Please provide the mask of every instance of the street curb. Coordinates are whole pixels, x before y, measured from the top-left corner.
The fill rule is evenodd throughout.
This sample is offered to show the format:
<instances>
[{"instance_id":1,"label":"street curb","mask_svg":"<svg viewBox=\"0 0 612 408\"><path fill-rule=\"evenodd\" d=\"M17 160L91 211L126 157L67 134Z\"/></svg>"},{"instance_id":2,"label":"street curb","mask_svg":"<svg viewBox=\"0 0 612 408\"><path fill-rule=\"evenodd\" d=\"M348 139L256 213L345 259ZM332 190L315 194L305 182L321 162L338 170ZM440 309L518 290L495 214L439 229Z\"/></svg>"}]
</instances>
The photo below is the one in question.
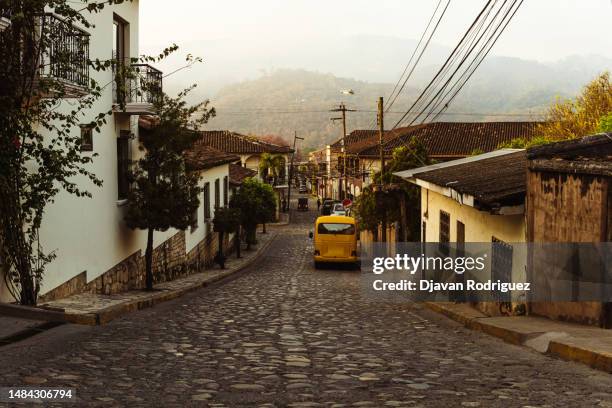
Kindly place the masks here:
<instances>
[{"instance_id":1,"label":"street curb","mask_svg":"<svg viewBox=\"0 0 612 408\"><path fill-rule=\"evenodd\" d=\"M524 333L518 331L492 324L486 323L487 316L479 317L469 316L458 311L447 308L442 304L430 302L423 302L424 306L435 312L439 313L463 325L468 329L481 332L498 338L508 343L516 345L523 346L530 337ZM581 363L602 371L612 373L612 354L597 351L581 347L571 343L571 339L565 339L561 340L551 340L545 353L543 354L550 354L565 360Z\"/></svg>"},{"instance_id":2,"label":"street curb","mask_svg":"<svg viewBox=\"0 0 612 408\"><path fill-rule=\"evenodd\" d=\"M572 345L562 341L556 341L552 340L549 344L547 352L552 355L559 357L565 360L579 362L593 368L607 372L612 374L612 355L605 353L598 353L591 350Z\"/></svg>"},{"instance_id":3,"label":"street curb","mask_svg":"<svg viewBox=\"0 0 612 408\"><path fill-rule=\"evenodd\" d=\"M239 267L233 270L229 270L208 280L191 285L180 289L164 291L158 293L148 298L109 307L94 314L85 315L83 319L76 319L72 323L92 325L104 325L115 319L124 315L135 311L153 307L158 304L172 300L194 291L214 284L240 272L250 266L259 259L262 254L279 235L273 232L273 236L265 243L261 247L257 248L257 252L254 256ZM76 315L67 315L71 317L79 317Z\"/></svg>"}]
</instances>

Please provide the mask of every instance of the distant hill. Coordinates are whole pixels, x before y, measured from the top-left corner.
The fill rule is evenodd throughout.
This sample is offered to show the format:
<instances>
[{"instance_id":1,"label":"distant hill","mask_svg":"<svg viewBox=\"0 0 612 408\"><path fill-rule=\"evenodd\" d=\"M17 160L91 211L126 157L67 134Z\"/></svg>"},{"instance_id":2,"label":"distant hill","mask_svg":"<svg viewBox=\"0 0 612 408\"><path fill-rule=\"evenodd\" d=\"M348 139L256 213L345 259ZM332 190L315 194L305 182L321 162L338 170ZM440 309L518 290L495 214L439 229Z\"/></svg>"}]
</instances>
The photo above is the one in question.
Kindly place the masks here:
<instances>
[{"instance_id":1,"label":"distant hill","mask_svg":"<svg viewBox=\"0 0 612 408\"><path fill-rule=\"evenodd\" d=\"M328 111L343 101L349 107L360 111L347 114L347 132L374 124L377 97L391 94L394 83L369 82L353 79L337 77L331 74L297 69L279 69L252 80L248 80L223 87L210 101L219 113L206 127L210 129L227 129L247 134L264 135L280 135L288 141L292 140L293 132L297 130L299 135L306 138L304 146L320 147L341 136L341 123L329 120L339 114ZM587 57L573 57L554 63L547 64L507 57L493 57L485 62L452 104L449 113L440 119L450 121L510 120L534 120L540 117L534 113L543 111L557 96L568 97L574 96L585 84L603 70L612 68L612 60L597 56ZM408 87L391 110L397 112L407 109L420 90L434 74L437 67L429 64L417 72ZM391 127L401 114L389 113L385 121L387 127ZM495 116L487 113L526 114L519 116ZM355 95L344 95L341 90L353 89ZM471 113L465 116L454 113Z\"/></svg>"}]
</instances>

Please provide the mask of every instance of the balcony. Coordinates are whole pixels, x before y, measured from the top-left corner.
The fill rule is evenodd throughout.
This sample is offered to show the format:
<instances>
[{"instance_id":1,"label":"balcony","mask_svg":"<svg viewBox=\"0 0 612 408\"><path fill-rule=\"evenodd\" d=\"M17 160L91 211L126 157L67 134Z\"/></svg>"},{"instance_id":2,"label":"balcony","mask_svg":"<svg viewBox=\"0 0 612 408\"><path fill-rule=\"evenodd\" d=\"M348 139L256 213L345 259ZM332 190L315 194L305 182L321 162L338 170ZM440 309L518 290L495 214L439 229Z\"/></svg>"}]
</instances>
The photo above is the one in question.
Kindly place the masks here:
<instances>
[{"instance_id":1,"label":"balcony","mask_svg":"<svg viewBox=\"0 0 612 408\"><path fill-rule=\"evenodd\" d=\"M147 64L132 64L128 66L119 66L114 69L113 74L115 79L113 82L113 110L118 113L122 113L130 115L141 115L154 114L154 104L161 94L162 89L163 73L155 68Z\"/></svg>"},{"instance_id":2,"label":"balcony","mask_svg":"<svg viewBox=\"0 0 612 408\"><path fill-rule=\"evenodd\" d=\"M41 41L38 76L36 85L40 89L43 96L47 96L60 94L64 97L71 98L77 98L87 94L89 90L90 81L89 72L89 33L69 23L50 13L46 13L38 17L39 30Z\"/></svg>"}]
</instances>

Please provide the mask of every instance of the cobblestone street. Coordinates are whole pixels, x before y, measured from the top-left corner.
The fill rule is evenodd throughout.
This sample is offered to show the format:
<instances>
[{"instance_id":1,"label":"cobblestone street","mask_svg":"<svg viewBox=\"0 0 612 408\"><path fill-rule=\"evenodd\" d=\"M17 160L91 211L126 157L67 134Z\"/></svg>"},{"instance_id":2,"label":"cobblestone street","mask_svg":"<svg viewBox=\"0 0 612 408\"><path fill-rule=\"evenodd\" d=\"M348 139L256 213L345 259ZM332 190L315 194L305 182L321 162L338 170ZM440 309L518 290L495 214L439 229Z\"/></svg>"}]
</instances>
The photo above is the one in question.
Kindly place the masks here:
<instances>
[{"instance_id":1,"label":"cobblestone street","mask_svg":"<svg viewBox=\"0 0 612 408\"><path fill-rule=\"evenodd\" d=\"M80 402L78 406L182 407L189 406L284 406L307 407L313 406L500 407L612 407L612 376L577 364L562 361L473 332L415 304L405 303L387 303L361 297L359 270L315 270L311 258L312 244L307 235L316 213L312 210L306 213L295 213L291 225L277 228L279 235L259 260L234 279L190 294L179 299L122 318L100 327L62 326L24 341L0 349L0 386L74 387Z\"/></svg>"}]
</instances>

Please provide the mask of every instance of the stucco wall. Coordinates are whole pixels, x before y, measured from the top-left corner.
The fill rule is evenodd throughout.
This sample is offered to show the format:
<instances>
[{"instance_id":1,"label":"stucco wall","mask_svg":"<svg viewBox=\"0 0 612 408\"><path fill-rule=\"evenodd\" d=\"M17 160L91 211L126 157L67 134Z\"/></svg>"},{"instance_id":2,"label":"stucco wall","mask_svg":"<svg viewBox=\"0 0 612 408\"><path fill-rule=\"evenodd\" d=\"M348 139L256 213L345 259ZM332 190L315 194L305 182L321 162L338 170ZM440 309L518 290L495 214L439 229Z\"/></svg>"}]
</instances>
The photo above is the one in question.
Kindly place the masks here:
<instances>
[{"instance_id":1,"label":"stucco wall","mask_svg":"<svg viewBox=\"0 0 612 408\"><path fill-rule=\"evenodd\" d=\"M55 202L47 207L40 233L41 244L46 252L55 251L56 259L47 266L42 284L41 295L78 276L83 276L84 283L89 283L139 251L144 252L146 245L146 232L137 230L133 231L125 226L123 219L126 208L123 202L118 201L117 160L116 140L121 130L130 130L134 135L132 142L133 160L139 155L137 117L123 114L113 114L99 132L93 135L93 152L83 152L84 155L99 154L87 168L103 181L103 187L97 187L84 178L75 178L80 186L93 194L91 198L79 198L63 192L57 196ZM138 14L139 2L135 1L107 7L99 13L90 15L94 28L90 29L90 58L105 60L112 57L112 26L114 12L129 23L129 52L132 57L139 55L138 38ZM105 87L102 96L82 119L82 123L88 123L100 112L107 112L112 107L112 73L91 71L92 77ZM205 173L205 181L210 181L211 211L214 212L214 179L220 178L221 205L223 202L223 176L228 175L228 165L223 165ZM203 199L198 212L200 225L193 234L188 231L185 239L186 251L190 251L204 238L203 213ZM178 231L171 229L164 232L155 232L155 248L175 235ZM10 297L0 278L0 301L13 301ZM59 109L71 109L71 105L63 104Z\"/></svg>"},{"instance_id":2,"label":"stucco wall","mask_svg":"<svg viewBox=\"0 0 612 408\"><path fill-rule=\"evenodd\" d=\"M426 221L426 242L439 242L440 209L450 214L450 241L455 243L457 236L457 220L465 224L465 242L491 242L493 236L505 242L510 243L526 242L526 228L524 215L493 215L487 212L481 211L467 205L463 205L451 198L430 190L421 188L421 209L422 221Z\"/></svg>"}]
</instances>

